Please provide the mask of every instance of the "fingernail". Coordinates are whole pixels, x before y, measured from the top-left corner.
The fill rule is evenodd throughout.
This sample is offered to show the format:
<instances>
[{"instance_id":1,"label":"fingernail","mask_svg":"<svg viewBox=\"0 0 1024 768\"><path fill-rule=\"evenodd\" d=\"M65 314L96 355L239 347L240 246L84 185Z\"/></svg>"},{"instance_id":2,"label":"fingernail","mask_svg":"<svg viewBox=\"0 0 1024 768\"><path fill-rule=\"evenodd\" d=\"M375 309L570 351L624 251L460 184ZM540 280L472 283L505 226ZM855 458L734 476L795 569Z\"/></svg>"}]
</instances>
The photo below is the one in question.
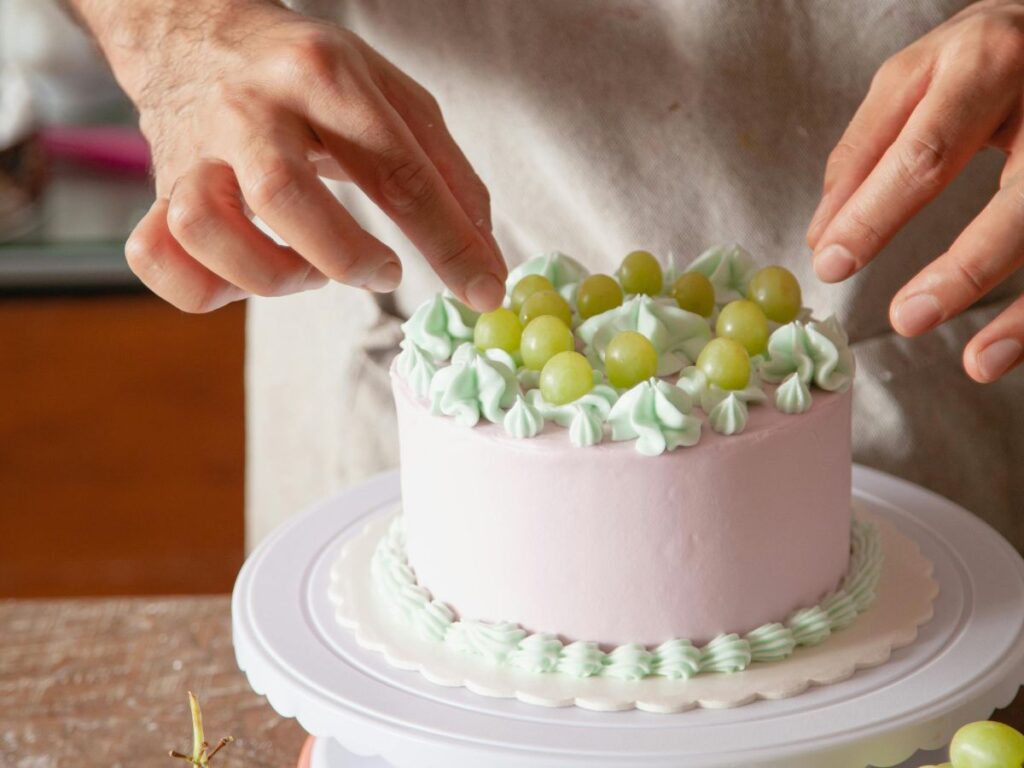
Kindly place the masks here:
<instances>
[{"instance_id":1,"label":"fingernail","mask_svg":"<svg viewBox=\"0 0 1024 768\"><path fill-rule=\"evenodd\" d=\"M807 232L807 241L813 246L816 242L826 222L825 216L830 195L826 194L822 198L813 215Z\"/></svg>"},{"instance_id":2,"label":"fingernail","mask_svg":"<svg viewBox=\"0 0 1024 768\"><path fill-rule=\"evenodd\" d=\"M976 358L979 371L987 381L993 381L1001 376L1020 359L1024 348L1019 340L1013 339L1002 339L991 344L979 353Z\"/></svg>"},{"instance_id":3,"label":"fingernail","mask_svg":"<svg viewBox=\"0 0 1024 768\"><path fill-rule=\"evenodd\" d=\"M841 281L851 276L856 268L856 263L850 251L842 245L832 244L822 249L814 256L813 265L816 273L823 281L832 283Z\"/></svg>"},{"instance_id":4,"label":"fingernail","mask_svg":"<svg viewBox=\"0 0 1024 768\"><path fill-rule=\"evenodd\" d=\"M895 309L894 318L897 329L902 335L913 336L924 332L941 322L944 313L941 306L935 296L929 293L919 293L908 298Z\"/></svg>"},{"instance_id":5,"label":"fingernail","mask_svg":"<svg viewBox=\"0 0 1024 768\"><path fill-rule=\"evenodd\" d=\"M363 285L364 289L379 293L387 293L395 290L401 281L402 271L401 265L397 262L387 262L372 273Z\"/></svg>"},{"instance_id":6,"label":"fingernail","mask_svg":"<svg viewBox=\"0 0 1024 768\"><path fill-rule=\"evenodd\" d=\"M476 275L468 282L465 291L467 299L472 306L479 311L489 311L498 307L504 299L504 284L495 276L488 273Z\"/></svg>"}]
</instances>

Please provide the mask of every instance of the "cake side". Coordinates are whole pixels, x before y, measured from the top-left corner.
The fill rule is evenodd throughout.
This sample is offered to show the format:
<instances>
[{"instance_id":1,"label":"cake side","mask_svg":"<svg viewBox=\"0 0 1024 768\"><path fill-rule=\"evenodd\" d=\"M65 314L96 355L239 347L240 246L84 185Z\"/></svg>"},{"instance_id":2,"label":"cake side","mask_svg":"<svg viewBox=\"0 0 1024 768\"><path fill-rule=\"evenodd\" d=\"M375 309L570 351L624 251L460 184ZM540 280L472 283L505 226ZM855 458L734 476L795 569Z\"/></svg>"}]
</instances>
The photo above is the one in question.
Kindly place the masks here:
<instances>
[{"instance_id":1,"label":"cake side","mask_svg":"<svg viewBox=\"0 0 1024 768\"><path fill-rule=\"evenodd\" d=\"M810 409L797 419L771 408L752 409L744 432L726 437L706 428L707 415L693 412L705 422L698 445L652 457L637 453L629 442L606 442L581 450L565 440L564 430L550 425L531 440L517 440L493 423L466 429L450 419L437 418L393 370L402 463L402 490L409 561L420 583L465 618L520 623L526 630L614 645L632 642L654 645L680 636L703 644L721 633L743 633L815 603L838 585L848 566L850 511L850 391L816 394Z\"/></svg>"}]
</instances>

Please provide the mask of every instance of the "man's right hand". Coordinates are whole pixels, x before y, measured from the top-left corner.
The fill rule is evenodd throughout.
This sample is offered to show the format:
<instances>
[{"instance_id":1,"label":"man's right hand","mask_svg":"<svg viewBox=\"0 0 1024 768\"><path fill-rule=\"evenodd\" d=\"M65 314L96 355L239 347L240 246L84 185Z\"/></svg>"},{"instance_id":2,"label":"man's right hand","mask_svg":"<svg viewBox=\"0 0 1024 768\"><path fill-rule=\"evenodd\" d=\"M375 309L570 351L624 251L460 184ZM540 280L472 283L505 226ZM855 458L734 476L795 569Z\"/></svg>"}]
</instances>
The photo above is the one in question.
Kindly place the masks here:
<instances>
[{"instance_id":1,"label":"man's right hand","mask_svg":"<svg viewBox=\"0 0 1024 768\"><path fill-rule=\"evenodd\" d=\"M455 294L480 311L496 308L503 298L506 267L492 235L488 192L447 130L434 97L354 34L337 26L309 19L265 0L144 0L127 4L117 0L71 0L100 43L118 79L139 109L141 127L152 148L157 200L130 237L125 250L130 267L148 287L170 303L190 312L208 311L248 295L281 295L317 287L329 279L383 293L397 288L403 269L394 251L361 228L317 176L351 179L396 223ZM251 210L289 245L279 246L250 221Z\"/></svg>"}]
</instances>

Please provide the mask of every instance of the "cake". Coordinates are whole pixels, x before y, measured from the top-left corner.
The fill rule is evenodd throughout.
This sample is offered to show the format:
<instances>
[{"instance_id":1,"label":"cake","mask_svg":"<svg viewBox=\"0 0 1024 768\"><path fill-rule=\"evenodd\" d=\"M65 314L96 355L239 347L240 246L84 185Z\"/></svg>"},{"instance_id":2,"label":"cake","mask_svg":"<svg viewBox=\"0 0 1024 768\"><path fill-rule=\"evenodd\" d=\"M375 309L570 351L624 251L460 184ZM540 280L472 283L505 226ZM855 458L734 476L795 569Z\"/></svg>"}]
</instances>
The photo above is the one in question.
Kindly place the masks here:
<instances>
[{"instance_id":1,"label":"cake","mask_svg":"<svg viewBox=\"0 0 1024 768\"><path fill-rule=\"evenodd\" d=\"M533 258L510 273L505 307L480 317L447 293L430 298L403 326L402 350L391 368L400 442L402 509L372 559L373 586L410 633L490 663L535 673L632 679L740 672L754 662L780 662L799 648L824 642L870 606L882 559L874 527L851 515L851 388L855 367L845 334L835 317L817 319L803 306L795 277L779 267L760 268L742 247L718 245L682 269L665 269L647 252L630 253L615 276L591 276L578 261L557 252Z\"/></svg>"}]
</instances>

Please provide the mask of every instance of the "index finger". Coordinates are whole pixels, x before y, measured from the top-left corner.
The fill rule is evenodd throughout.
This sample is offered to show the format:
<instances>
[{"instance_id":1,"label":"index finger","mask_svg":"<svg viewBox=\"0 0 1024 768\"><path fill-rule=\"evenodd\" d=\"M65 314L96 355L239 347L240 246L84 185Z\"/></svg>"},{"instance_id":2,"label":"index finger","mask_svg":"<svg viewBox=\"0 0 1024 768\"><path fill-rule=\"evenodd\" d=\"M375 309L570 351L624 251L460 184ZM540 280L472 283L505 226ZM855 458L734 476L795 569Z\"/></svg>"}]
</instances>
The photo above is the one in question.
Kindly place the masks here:
<instances>
[{"instance_id":1,"label":"index finger","mask_svg":"<svg viewBox=\"0 0 1024 768\"><path fill-rule=\"evenodd\" d=\"M437 274L460 298L477 309L486 311L499 306L504 297L505 264L460 204L433 162L397 112L373 84L366 82L354 99L352 92L309 101L310 118L318 137L350 177L400 228L430 263Z\"/></svg>"}]
</instances>

